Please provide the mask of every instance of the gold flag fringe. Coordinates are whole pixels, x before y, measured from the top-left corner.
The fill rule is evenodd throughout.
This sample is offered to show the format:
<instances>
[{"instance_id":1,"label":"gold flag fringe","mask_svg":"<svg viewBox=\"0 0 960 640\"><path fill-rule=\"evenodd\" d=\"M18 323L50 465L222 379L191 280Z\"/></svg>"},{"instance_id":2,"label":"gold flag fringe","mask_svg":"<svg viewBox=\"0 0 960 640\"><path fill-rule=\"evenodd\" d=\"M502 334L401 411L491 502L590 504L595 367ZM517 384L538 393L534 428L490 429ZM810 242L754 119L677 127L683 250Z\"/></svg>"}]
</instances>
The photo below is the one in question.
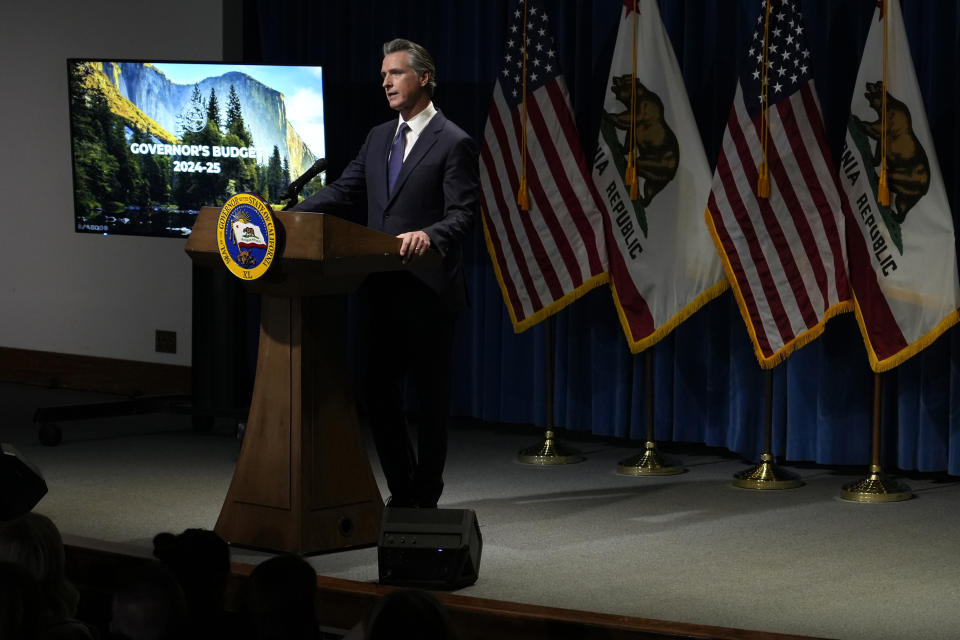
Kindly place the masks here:
<instances>
[{"instance_id":1,"label":"gold flag fringe","mask_svg":"<svg viewBox=\"0 0 960 640\"><path fill-rule=\"evenodd\" d=\"M774 353L769 355L764 354L760 348L756 333L750 318L748 309L732 267L722 245L715 227L709 207L705 210L705 219L712 239L716 247L748 333L756 356L762 369L771 369L781 363L796 350L808 344L821 335L827 321L837 315L854 310L854 306L851 300L841 301L826 309L822 320L797 336Z\"/></svg>"},{"instance_id":2,"label":"gold flag fringe","mask_svg":"<svg viewBox=\"0 0 960 640\"><path fill-rule=\"evenodd\" d=\"M955 310L950 313L930 331L900 351L882 360L878 357L869 340L865 322L859 302L854 292L854 308L855 316L863 338L871 368L875 373L882 373L890 370L902 364L929 346L960 321L960 311Z\"/></svg>"},{"instance_id":3,"label":"gold flag fringe","mask_svg":"<svg viewBox=\"0 0 960 640\"><path fill-rule=\"evenodd\" d=\"M668 335L678 326L712 300L716 298L729 288L729 282L725 279L712 285L679 311L671 318L653 332L639 339L633 336L625 311L620 303L619 294L614 283L611 278L611 291L615 307L630 350L632 354L637 354L651 347Z\"/></svg>"},{"instance_id":4,"label":"gold flag fringe","mask_svg":"<svg viewBox=\"0 0 960 640\"><path fill-rule=\"evenodd\" d=\"M506 284L497 259L497 252L492 240L489 230L486 211L482 211L482 221L485 242L502 296L510 317L514 332L519 334L561 310L590 291L610 281L609 273L605 271L592 277L583 283L577 288L528 317L518 321L517 312L512 306Z\"/></svg>"}]
</instances>

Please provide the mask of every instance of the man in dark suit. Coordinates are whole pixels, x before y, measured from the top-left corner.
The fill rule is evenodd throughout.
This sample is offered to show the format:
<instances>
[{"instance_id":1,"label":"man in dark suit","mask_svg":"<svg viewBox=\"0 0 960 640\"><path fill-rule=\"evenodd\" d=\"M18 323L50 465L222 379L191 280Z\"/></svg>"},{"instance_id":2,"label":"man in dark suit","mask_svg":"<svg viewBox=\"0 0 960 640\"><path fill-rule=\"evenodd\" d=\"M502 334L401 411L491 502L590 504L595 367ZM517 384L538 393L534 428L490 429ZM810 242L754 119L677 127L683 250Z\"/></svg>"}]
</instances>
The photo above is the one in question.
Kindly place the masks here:
<instances>
[{"instance_id":1,"label":"man in dark suit","mask_svg":"<svg viewBox=\"0 0 960 640\"><path fill-rule=\"evenodd\" d=\"M363 340L368 351L364 381L369 419L380 461L391 493L390 506L435 508L443 487L442 474L446 456L451 372L451 353L455 315L467 303L461 246L478 209L478 156L475 142L434 107L431 100L436 83L435 65L429 53L420 45L399 38L383 45L382 84L390 107L399 112L399 118L372 128L358 154L336 181L293 209L346 215L367 197L367 226L401 238L400 254L410 271L373 274L363 286L367 320ZM403 411L403 381L408 372L416 391L418 428L416 454L408 436ZM421 259L429 250L440 253L439 266L425 266Z\"/></svg>"}]
</instances>

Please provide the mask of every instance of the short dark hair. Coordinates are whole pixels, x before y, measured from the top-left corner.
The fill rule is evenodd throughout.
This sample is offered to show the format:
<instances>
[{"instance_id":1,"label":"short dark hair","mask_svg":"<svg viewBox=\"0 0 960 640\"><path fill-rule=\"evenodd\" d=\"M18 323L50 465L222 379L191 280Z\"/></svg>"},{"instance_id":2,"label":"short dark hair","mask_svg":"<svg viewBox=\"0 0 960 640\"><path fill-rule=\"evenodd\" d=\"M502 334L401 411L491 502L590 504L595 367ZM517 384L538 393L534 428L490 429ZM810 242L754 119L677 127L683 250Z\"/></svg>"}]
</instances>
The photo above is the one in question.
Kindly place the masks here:
<instances>
[{"instance_id":1,"label":"short dark hair","mask_svg":"<svg viewBox=\"0 0 960 640\"><path fill-rule=\"evenodd\" d=\"M411 67L419 77L428 72L429 78L426 88L431 98L437 85L436 68L433 58L423 46L403 38L397 38L383 44L383 56L406 50L408 54L410 68Z\"/></svg>"}]
</instances>

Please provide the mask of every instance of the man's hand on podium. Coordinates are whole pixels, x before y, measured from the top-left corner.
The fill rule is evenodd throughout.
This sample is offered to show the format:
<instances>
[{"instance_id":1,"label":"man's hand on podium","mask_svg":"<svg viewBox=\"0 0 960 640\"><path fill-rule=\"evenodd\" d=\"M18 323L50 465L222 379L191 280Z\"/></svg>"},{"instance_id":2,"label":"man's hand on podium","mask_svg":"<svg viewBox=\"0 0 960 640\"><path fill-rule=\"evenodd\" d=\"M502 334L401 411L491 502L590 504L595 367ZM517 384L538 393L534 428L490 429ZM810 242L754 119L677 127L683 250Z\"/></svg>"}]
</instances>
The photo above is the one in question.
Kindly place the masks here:
<instances>
[{"instance_id":1,"label":"man's hand on podium","mask_svg":"<svg viewBox=\"0 0 960 640\"><path fill-rule=\"evenodd\" d=\"M419 260L431 246L431 242L429 237L424 231L413 231L399 234L397 237L402 241L400 252L403 264L407 264Z\"/></svg>"}]
</instances>

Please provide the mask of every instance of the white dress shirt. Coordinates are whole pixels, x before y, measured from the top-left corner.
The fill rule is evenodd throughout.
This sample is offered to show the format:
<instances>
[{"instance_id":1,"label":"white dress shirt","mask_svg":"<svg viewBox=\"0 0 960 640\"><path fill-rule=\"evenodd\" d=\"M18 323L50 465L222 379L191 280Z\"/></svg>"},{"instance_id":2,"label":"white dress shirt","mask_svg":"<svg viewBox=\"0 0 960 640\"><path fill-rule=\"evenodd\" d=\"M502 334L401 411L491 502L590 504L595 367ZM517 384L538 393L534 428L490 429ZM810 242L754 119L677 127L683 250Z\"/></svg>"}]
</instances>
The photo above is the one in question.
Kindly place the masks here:
<instances>
[{"instance_id":1,"label":"white dress shirt","mask_svg":"<svg viewBox=\"0 0 960 640\"><path fill-rule=\"evenodd\" d=\"M404 151L404 161L409 155L411 150L422 132L426 127L437 111L431 101L423 110L406 122L409 128L406 134L406 139ZM398 119L396 132L403 120L401 115Z\"/></svg>"}]
</instances>

